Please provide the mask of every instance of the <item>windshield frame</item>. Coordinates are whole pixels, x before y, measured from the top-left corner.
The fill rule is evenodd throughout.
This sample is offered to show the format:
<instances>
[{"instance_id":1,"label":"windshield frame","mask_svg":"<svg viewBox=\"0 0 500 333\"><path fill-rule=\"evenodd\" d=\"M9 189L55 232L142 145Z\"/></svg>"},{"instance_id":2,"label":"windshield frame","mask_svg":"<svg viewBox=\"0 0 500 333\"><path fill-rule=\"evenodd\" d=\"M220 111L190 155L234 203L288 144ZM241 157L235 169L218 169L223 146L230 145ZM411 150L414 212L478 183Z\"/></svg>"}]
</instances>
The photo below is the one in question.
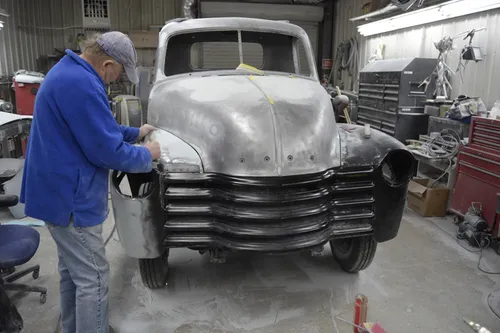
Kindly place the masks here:
<instances>
[{"instance_id":1,"label":"windshield frame","mask_svg":"<svg viewBox=\"0 0 500 333\"><path fill-rule=\"evenodd\" d=\"M235 24L235 26L222 26L218 25L198 27L194 26L186 27L182 27L174 26L178 29L170 28L168 23L160 32L159 41L158 56L155 71L155 81L161 81L182 76L199 75L203 76L212 75L228 75L235 74L250 75L253 73L240 73L237 69L205 70L201 70L194 73L190 72L166 76L164 70L167 50L170 39L175 36L192 33L201 32L218 32L233 31L238 32L238 39L240 59L242 55L241 33L246 31L251 32L261 32L272 33L289 36L294 38L292 50L293 56L295 73L264 71L263 75L269 75L292 76L301 77L319 81L319 79L315 63L315 58L310 41L304 30L297 26L289 23L281 22L267 21L268 24L276 23L280 25L279 29L261 28L256 25L242 27ZM300 70L299 41L303 45L309 69L309 75L300 74ZM216 19L193 19L185 22L200 20L218 20ZM290 26L290 31L283 30L283 24L286 27ZM185 24L183 23L174 22L169 25ZM249 19L255 21L259 21L259 19ZM235 20L250 20L248 19L238 19ZM231 18L223 18L227 20Z\"/></svg>"}]
</instances>

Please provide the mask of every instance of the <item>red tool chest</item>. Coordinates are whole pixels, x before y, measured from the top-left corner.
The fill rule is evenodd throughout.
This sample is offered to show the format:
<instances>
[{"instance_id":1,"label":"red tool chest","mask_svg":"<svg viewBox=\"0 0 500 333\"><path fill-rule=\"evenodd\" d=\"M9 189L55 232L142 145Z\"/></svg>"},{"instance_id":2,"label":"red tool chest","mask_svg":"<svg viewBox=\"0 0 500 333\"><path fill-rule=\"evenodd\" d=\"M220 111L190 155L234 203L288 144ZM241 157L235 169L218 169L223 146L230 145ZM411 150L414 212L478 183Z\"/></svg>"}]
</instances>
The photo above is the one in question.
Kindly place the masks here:
<instances>
[{"instance_id":1,"label":"red tool chest","mask_svg":"<svg viewBox=\"0 0 500 333\"><path fill-rule=\"evenodd\" d=\"M461 148L458 155L458 161L455 185L452 196L450 211L461 216L465 215L473 202L480 202L483 209L483 216L492 230L493 237L500 237L500 216L496 213L497 209L497 198L500 194L500 120L489 119L477 117L473 117L471 124L469 138L469 144Z\"/></svg>"}]
</instances>

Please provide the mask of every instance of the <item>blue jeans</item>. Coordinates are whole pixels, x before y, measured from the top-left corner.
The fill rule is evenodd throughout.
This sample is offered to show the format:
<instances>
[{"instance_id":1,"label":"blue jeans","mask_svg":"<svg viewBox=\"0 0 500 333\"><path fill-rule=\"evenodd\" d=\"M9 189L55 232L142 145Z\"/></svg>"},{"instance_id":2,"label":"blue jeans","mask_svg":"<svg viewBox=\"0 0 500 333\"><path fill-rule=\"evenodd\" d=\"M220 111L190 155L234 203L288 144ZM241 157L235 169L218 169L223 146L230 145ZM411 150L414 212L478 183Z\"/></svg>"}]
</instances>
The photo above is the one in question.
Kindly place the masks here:
<instances>
[{"instance_id":1,"label":"blue jeans","mask_svg":"<svg viewBox=\"0 0 500 333\"><path fill-rule=\"evenodd\" d=\"M59 261L58 265L60 276L60 302L63 333L108 333L109 326L108 321L108 302L109 264L105 255L104 241L102 235L103 225L83 228L74 227L72 219L68 227L63 227L46 224L57 246Z\"/></svg>"}]
</instances>

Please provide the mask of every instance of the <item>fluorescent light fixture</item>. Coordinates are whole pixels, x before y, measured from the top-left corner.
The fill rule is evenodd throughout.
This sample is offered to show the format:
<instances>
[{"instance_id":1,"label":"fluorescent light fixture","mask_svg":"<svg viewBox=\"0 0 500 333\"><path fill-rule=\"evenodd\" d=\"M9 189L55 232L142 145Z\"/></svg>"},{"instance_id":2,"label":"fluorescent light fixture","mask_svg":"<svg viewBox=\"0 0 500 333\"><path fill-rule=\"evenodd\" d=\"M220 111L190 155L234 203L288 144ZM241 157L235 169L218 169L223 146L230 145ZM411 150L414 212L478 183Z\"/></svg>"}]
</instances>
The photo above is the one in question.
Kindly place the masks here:
<instances>
[{"instance_id":1,"label":"fluorescent light fixture","mask_svg":"<svg viewBox=\"0 0 500 333\"><path fill-rule=\"evenodd\" d=\"M390 4L385 7L379 10L374 11L370 13L360 16L352 18L350 18L350 22L351 21L369 20L377 16L389 13L394 11L398 9L399 8L391 4Z\"/></svg>"},{"instance_id":2,"label":"fluorescent light fixture","mask_svg":"<svg viewBox=\"0 0 500 333\"><path fill-rule=\"evenodd\" d=\"M500 0L453 0L445 3L418 10L412 11L404 14L370 23L358 26L359 33L364 36L370 36L411 27L427 24L453 18L472 14L493 9L500 8Z\"/></svg>"},{"instance_id":3,"label":"fluorescent light fixture","mask_svg":"<svg viewBox=\"0 0 500 333\"><path fill-rule=\"evenodd\" d=\"M0 31L3 27L3 23L5 22L0 21Z\"/></svg>"}]
</instances>

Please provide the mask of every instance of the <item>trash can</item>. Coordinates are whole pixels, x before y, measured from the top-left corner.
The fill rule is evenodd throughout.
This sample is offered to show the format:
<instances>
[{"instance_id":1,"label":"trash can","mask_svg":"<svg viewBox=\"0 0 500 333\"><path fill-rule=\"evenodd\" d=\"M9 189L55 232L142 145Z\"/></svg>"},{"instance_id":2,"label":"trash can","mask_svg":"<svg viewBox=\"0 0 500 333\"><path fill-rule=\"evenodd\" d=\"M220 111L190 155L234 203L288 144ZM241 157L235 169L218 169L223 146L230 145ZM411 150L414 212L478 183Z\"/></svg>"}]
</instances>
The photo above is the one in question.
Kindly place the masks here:
<instances>
[{"instance_id":1,"label":"trash can","mask_svg":"<svg viewBox=\"0 0 500 333\"><path fill-rule=\"evenodd\" d=\"M19 74L14 76L14 85L16 100L16 113L22 115L33 115L34 110L34 106L36 95L44 78L43 76L37 75L23 74Z\"/></svg>"}]
</instances>

